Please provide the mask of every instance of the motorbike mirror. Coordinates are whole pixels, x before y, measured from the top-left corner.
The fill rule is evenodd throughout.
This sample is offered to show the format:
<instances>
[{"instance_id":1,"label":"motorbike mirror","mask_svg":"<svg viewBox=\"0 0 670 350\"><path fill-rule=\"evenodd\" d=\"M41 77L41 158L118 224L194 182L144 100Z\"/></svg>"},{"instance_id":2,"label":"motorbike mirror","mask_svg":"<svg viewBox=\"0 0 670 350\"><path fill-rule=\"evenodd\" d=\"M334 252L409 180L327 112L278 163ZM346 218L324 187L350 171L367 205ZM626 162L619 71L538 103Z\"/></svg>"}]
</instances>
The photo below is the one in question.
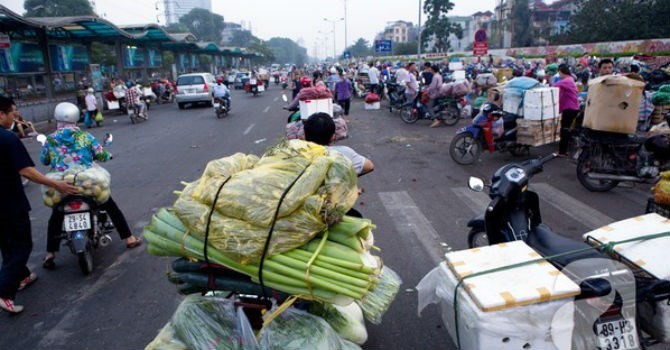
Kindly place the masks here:
<instances>
[{"instance_id":1,"label":"motorbike mirror","mask_svg":"<svg viewBox=\"0 0 670 350\"><path fill-rule=\"evenodd\" d=\"M480 192L484 190L484 181L480 178L470 176L468 183L468 187L472 190L476 192Z\"/></svg>"},{"instance_id":2,"label":"motorbike mirror","mask_svg":"<svg viewBox=\"0 0 670 350\"><path fill-rule=\"evenodd\" d=\"M107 133L103 142L103 145L106 147L111 146L113 141L113 135L111 133Z\"/></svg>"},{"instance_id":3,"label":"motorbike mirror","mask_svg":"<svg viewBox=\"0 0 670 350\"><path fill-rule=\"evenodd\" d=\"M288 102L288 98L287 98L286 94L282 94L282 99L284 102Z\"/></svg>"},{"instance_id":4,"label":"motorbike mirror","mask_svg":"<svg viewBox=\"0 0 670 350\"><path fill-rule=\"evenodd\" d=\"M43 147L46 142L47 137L43 134L38 134L36 138L37 142L39 142Z\"/></svg>"}]
</instances>

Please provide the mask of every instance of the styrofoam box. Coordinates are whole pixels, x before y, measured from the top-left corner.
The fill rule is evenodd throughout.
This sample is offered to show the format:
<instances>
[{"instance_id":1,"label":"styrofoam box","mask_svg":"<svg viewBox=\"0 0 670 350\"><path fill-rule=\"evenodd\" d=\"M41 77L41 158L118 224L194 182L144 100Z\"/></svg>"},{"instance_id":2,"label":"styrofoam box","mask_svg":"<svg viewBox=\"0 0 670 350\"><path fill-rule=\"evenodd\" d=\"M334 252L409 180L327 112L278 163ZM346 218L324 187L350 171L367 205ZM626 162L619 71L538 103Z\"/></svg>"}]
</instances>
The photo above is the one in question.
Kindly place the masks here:
<instances>
[{"instance_id":1,"label":"styrofoam box","mask_svg":"<svg viewBox=\"0 0 670 350\"><path fill-rule=\"evenodd\" d=\"M465 70L457 70L453 72L453 79L457 81L460 80L465 80L466 78L466 74Z\"/></svg>"},{"instance_id":2,"label":"styrofoam box","mask_svg":"<svg viewBox=\"0 0 670 350\"><path fill-rule=\"evenodd\" d=\"M299 101L300 112L301 114L301 119L305 120L309 118L313 113L323 112L329 114L332 118L333 114L333 103L332 99L317 99L315 100L311 100Z\"/></svg>"},{"instance_id":3,"label":"styrofoam box","mask_svg":"<svg viewBox=\"0 0 670 350\"><path fill-rule=\"evenodd\" d=\"M660 279L670 279L670 265L667 257L670 250L670 235L650 240L645 240L616 245L614 250L649 273ZM585 240L590 237L604 243L624 240L637 237L670 231L670 220L655 213L651 213L612 223L587 233L583 236ZM646 303L640 304L638 310L640 317L642 329L664 343L670 342L670 300L662 300L653 305Z\"/></svg>"},{"instance_id":4,"label":"styrofoam box","mask_svg":"<svg viewBox=\"0 0 670 350\"><path fill-rule=\"evenodd\" d=\"M449 69L450 71L454 71L463 70L463 63L459 61L457 62L449 62Z\"/></svg>"},{"instance_id":5,"label":"styrofoam box","mask_svg":"<svg viewBox=\"0 0 670 350\"><path fill-rule=\"evenodd\" d=\"M525 90L523 101L523 114L524 119L535 120L554 119L559 116L559 88L536 88L536 89Z\"/></svg>"},{"instance_id":6,"label":"styrofoam box","mask_svg":"<svg viewBox=\"0 0 670 350\"><path fill-rule=\"evenodd\" d=\"M379 110L380 108L380 103L379 101L377 102L369 103L365 103L365 109L368 110Z\"/></svg>"},{"instance_id":7,"label":"styrofoam box","mask_svg":"<svg viewBox=\"0 0 670 350\"><path fill-rule=\"evenodd\" d=\"M523 106L521 105L522 101L522 96L510 93L503 93L503 111L506 112L518 115L523 116Z\"/></svg>"},{"instance_id":8,"label":"styrofoam box","mask_svg":"<svg viewBox=\"0 0 670 350\"><path fill-rule=\"evenodd\" d=\"M107 101L107 105L109 110L115 110L120 108L119 103L118 101Z\"/></svg>"},{"instance_id":9,"label":"styrofoam box","mask_svg":"<svg viewBox=\"0 0 670 350\"><path fill-rule=\"evenodd\" d=\"M548 349L553 350L570 348L573 328L574 296L580 292L579 287L567 277L546 261L466 279L458 292L458 324L461 349ZM445 261L424 277L416 288L419 293L419 310L431 303L440 302L442 309L442 318L451 337L456 341L454 296L456 286L463 277L471 274L538 258L539 254L520 240L492 246L448 253Z\"/></svg>"}]
</instances>

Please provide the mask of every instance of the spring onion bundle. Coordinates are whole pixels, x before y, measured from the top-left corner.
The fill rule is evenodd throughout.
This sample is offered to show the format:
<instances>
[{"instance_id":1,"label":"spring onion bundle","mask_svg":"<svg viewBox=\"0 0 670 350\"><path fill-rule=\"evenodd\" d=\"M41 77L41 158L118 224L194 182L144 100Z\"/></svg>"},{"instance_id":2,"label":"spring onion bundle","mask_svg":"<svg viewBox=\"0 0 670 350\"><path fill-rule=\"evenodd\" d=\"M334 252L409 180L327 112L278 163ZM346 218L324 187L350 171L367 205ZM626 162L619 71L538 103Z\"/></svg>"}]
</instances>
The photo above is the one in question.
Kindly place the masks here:
<instances>
[{"instance_id":1,"label":"spring onion bundle","mask_svg":"<svg viewBox=\"0 0 670 350\"><path fill-rule=\"evenodd\" d=\"M265 260L263 268L263 281L266 286L288 294L311 296L316 299L345 306L355 300L362 300L378 282L381 266L380 259L366 251L362 253L343 244L328 239L330 230L302 247L271 256ZM191 233L172 211L162 208L153 217L150 225L144 228L144 236L148 243L148 250L151 254L161 256L177 256L204 260L204 240ZM371 240L371 223L367 219L346 218L342 224L335 225L331 228L335 236L349 236L352 246L356 238L363 243ZM245 265L224 255L207 243L209 261L229 268L237 272L250 276L253 282L258 283L259 266L254 264ZM353 232L347 230L359 230Z\"/></svg>"}]
</instances>

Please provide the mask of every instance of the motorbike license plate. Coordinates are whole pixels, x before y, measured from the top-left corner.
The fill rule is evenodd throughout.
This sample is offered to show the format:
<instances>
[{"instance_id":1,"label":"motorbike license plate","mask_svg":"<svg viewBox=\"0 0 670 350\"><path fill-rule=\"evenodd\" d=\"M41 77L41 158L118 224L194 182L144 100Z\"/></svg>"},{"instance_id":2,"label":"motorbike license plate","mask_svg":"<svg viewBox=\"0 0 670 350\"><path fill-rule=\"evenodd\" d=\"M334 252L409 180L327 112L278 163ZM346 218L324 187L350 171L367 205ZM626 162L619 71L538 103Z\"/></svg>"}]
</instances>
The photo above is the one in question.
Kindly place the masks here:
<instances>
[{"instance_id":1,"label":"motorbike license plate","mask_svg":"<svg viewBox=\"0 0 670 350\"><path fill-rule=\"evenodd\" d=\"M638 341L637 332L634 320L623 319L613 321L596 323L596 332L597 332L599 348L603 350L632 350L639 349L639 345Z\"/></svg>"},{"instance_id":2,"label":"motorbike license plate","mask_svg":"<svg viewBox=\"0 0 670 350\"><path fill-rule=\"evenodd\" d=\"M86 212L79 213L67 214L64 217L63 225L66 232L85 230L91 229L90 213Z\"/></svg>"},{"instance_id":3,"label":"motorbike license plate","mask_svg":"<svg viewBox=\"0 0 670 350\"><path fill-rule=\"evenodd\" d=\"M213 107L215 108L219 108L220 107L220 103L213 103Z\"/></svg>"},{"instance_id":4,"label":"motorbike license plate","mask_svg":"<svg viewBox=\"0 0 670 350\"><path fill-rule=\"evenodd\" d=\"M257 84L257 83L256 79L250 79L249 83L252 85Z\"/></svg>"}]
</instances>

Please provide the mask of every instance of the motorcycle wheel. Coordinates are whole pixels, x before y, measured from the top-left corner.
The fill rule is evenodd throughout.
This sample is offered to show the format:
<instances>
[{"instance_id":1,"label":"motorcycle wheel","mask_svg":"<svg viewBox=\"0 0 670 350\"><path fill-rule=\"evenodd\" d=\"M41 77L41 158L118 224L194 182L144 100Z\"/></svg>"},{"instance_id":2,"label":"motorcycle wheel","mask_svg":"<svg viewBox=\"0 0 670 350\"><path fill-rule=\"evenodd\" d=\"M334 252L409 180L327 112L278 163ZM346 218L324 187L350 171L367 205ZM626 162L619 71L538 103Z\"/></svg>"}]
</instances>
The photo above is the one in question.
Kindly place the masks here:
<instances>
[{"instance_id":1,"label":"motorcycle wheel","mask_svg":"<svg viewBox=\"0 0 670 350\"><path fill-rule=\"evenodd\" d=\"M450 106L440 112L442 113L444 123L448 126L452 126L457 124L460 119L460 114L459 110L455 107L454 106Z\"/></svg>"},{"instance_id":2,"label":"motorcycle wheel","mask_svg":"<svg viewBox=\"0 0 670 350\"><path fill-rule=\"evenodd\" d=\"M584 149L580 155L577 161L577 168L576 166L577 177L580 183L588 190L594 192L605 192L609 191L614 188L618 185L618 181L608 180L604 180L590 179L589 176L592 159L590 151Z\"/></svg>"},{"instance_id":3,"label":"motorcycle wheel","mask_svg":"<svg viewBox=\"0 0 670 350\"><path fill-rule=\"evenodd\" d=\"M403 106L400 110L400 116L403 121L408 124L411 124L416 122L419 118L418 113L414 113L414 108L411 106Z\"/></svg>"},{"instance_id":4,"label":"motorcycle wheel","mask_svg":"<svg viewBox=\"0 0 670 350\"><path fill-rule=\"evenodd\" d=\"M449 150L451 158L457 163L461 165L470 165L477 161L482 151L481 143L468 132L464 132L455 136L450 145L450 149Z\"/></svg>"},{"instance_id":5,"label":"motorcycle wheel","mask_svg":"<svg viewBox=\"0 0 670 350\"><path fill-rule=\"evenodd\" d=\"M479 231L475 229L473 229L469 232L467 240L469 249L470 248L475 248L487 246L489 245L489 242L488 237L485 231Z\"/></svg>"},{"instance_id":6,"label":"motorcycle wheel","mask_svg":"<svg viewBox=\"0 0 670 350\"><path fill-rule=\"evenodd\" d=\"M92 247L90 243L91 242L87 242L86 248L84 252L77 253L78 261L81 270L84 275L89 275L93 270L93 264Z\"/></svg>"}]
</instances>

